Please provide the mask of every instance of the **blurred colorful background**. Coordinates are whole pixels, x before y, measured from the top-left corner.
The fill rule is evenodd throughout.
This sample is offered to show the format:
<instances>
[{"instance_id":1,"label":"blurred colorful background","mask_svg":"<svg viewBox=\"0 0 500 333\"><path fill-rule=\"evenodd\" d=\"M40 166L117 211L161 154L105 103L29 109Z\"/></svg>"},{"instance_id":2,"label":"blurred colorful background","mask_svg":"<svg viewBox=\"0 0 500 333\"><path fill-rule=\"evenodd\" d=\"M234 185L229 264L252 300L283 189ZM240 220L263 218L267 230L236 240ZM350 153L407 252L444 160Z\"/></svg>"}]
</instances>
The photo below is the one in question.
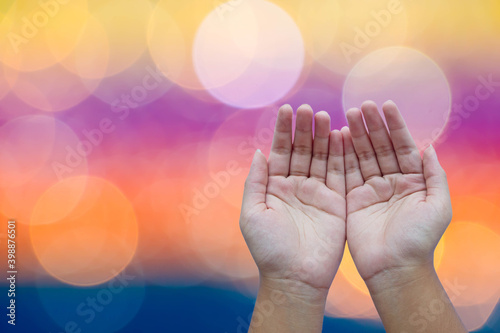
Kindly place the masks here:
<instances>
[{"instance_id":1,"label":"blurred colorful background","mask_svg":"<svg viewBox=\"0 0 500 333\"><path fill-rule=\"evenodd\" d=\"M5 278L1 278L2 331L33 332L246 332L258 285L258 273L238 228L243 185L252 155L258 147L268 155L277 111L281 104L290 103L295 110L304 102L331 115L333 129L347 125L343 112L369 98L379 104L392 98L399 106L421 149L433 143L449 177L454 213L453 220L436 251L435 262L439 276L468 329L480 332L500 332L500 103L500 1L496 0L320 0L185 0L60 0L0 1L0 267L7 277L7 220L16 220L16 326L8 325L9 287ZM367 290L347 251L329 294L324 331L384 332Z\"/></svg>"}]
</instances>

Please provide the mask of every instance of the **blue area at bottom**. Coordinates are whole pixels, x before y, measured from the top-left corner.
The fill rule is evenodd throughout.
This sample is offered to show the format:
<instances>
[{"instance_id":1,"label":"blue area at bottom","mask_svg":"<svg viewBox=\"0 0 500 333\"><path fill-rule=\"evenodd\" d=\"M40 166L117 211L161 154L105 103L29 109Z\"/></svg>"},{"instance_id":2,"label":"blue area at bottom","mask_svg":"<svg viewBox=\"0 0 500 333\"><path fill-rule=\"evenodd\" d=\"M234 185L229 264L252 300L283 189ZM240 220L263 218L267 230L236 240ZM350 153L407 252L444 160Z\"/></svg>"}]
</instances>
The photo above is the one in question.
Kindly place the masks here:
<instances>
[{"instance_id":1,"label":"blue area at bottom","mask_svg":"<svg viewBox=\"0 0 500 333\"><path fill-rule=\"evenodd\" d=\"M201 286L185 288L148 286L144 287L128 287L125 291L118 293L103 292L103 287L86 288L36 287L18 286L16 297L16 326L7 325L6 297L1 297L3 313L0 327L2 332L88 333L105 332L137 333L144 332L201 332L238 333L247 331L249 319L253 309L254 300L233 291ZM325 318L323 332L385 332L379 322L329 318ZM478 333L500 332L500 302L487 324ZM92 314L85 303L87 298L96 296L108 303ZM80 305L80 312L76 311Z\"/></svg>"}]
</instances>

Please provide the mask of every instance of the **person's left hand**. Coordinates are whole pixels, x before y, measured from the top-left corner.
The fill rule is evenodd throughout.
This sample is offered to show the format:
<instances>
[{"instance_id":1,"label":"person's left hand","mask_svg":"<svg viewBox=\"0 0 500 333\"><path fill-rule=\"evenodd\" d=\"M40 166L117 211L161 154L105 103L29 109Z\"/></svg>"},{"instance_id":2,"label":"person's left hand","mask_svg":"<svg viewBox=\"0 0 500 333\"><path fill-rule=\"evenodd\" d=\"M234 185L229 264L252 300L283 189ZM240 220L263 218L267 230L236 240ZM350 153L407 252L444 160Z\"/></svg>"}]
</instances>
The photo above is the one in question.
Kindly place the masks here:
<instances>
[{"instance_id":1,"label":"person's left hand","mask_svg":"<svg viewBox=\"0 0 500 333\"><path fill-rule=\"evenodd\" d=\"M446 175L438 160L434 147L427 148L421 158L419 151L396 105L390 101L386 102L383 107L388 131L378 111L376 104L369 101L363 104L361 110L353 108L346 113L349 127L342 130L345 151L347 199L347 242L354 261L361 276L365 281L386 280L388 276L396 275L398 280L402 280L402 271L409 272L416 277L415 272L433 270L433 256L434 250L451 220L452 212Z\"/></svg>"}]
</instances>

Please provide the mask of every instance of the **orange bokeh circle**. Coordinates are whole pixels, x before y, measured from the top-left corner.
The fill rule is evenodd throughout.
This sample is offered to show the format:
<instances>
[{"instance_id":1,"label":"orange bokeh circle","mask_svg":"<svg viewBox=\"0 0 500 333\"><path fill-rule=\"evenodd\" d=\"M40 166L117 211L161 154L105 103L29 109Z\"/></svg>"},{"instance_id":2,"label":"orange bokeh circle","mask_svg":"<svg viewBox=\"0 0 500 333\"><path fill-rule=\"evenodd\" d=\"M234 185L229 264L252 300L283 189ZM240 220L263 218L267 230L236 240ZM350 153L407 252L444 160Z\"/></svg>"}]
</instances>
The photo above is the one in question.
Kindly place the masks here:
<instances>
[{"instance_id":1,"label":"orange bokeh circle","mask_svg":"<svg viewBox=\"0 0 500 333\"><path fill-rule=\"evenodd\" d=\"M83 176L77 176L60 181L45 192L38 201L32 216L30 228L31 242L35 253L40 263L47 272L57 279L69 284L84 286L95 285L108 281L120 273L129 263L135 254L138 240L138 227L135 214L131 204L117 187L105 180L100 178ZM62 198L69 198L74 208L69 212L61 202ZM82 184L86 188L80 195L74 195L72 188L82 188Z\"/></svg>"}]
</instances>

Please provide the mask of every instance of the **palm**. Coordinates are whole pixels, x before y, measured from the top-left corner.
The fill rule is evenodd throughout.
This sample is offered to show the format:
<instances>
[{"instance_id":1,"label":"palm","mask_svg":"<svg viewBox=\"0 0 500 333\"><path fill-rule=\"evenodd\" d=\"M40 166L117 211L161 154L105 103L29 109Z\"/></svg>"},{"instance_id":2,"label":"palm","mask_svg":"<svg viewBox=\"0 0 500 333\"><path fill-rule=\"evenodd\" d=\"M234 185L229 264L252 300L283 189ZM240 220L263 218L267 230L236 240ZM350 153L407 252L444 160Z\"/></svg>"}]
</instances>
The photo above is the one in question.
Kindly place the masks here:
<instances>
[{"instance_id":1,"label":"palm","mask_svg":"<svg viewBox=\"0 0 500 333\"><path fill-rule=\"evenodd\" d=\"M353 250L351 254L357 258L358 266L363 270L359 272L363 276L371 276L385 268L383 262L387 261L394 262L405 262L426 233L426 225L419 222L428 220L421 215L425 214L425 200L426 196L425 181L421 175L403 175L399 174L373 178L364 185L355 189L349 194L348 214L348 241ZM385 196L378 194L386 192Z\"/></svg>"},{"instance_id":2,"label":"palm","mask_svg":"<svg viewBox=\"0 0 500 333\"><path fill-rule=\"evenodd\" d=\"M266 202L269 209L257 216L255 221L250 223L252 229L247 231L247 235L259 239L259 243L255 244L253 252L258 265L270 275L300 280L316 287L328 287L340 262L345 240L345 199L339 194L328 189L324 183L312 178L290 176L286 178L282 177L271 177L269 181Z\"/></svg>"},{"instance_id":3,"label":"palm","mask_svg":"<svg viewBox=\"0 0 500 333\"><path fill-rule=\"evenodd\" d=\"M428 186L433 184L431 177L439 177L433 165L423 167L420 155L400 117L396 109L390 107L386 115L395 149L392 155L388 149L379 148L391 146L389 137L377 111L369 104L364 106L364 112L367 125L371 129L369 137L362 122L361 113L354 111L348 114L353 140L348 134L346 152L356 152L345 162L357 166L358 174L349 174L347 193L347 239L352 256L362 277L366 279L382 271L407 265L419 264L423 261L432 260L432 252L449 222L448 217L438 213L442 205L447 206L446 195L442 191L436 194L436 188L432 188L429 194ZM363 158L354 160L355 155Z\"/></svg>"},{"instance_id":4,"label":"palm","mask_svg":"<svg viewBox=\"0 0 500 333\"><path fill-rule=\"evenodd\" d=\"M292 149L291 142L291 114L280 111L277 128L281 126L286 130L276 132L273 149L289 145L291 155L271 153L268 170L267 182L260 202L250 204L246 198L243 203L244 211L240 221L242 230L251 252L261 273L269 278L296 280L317 288L329 288L341 259L345 241L345 222L346 208L343 177L343 159L341 155L327 159L319 157L328 156L330 132L329 117L325 114L320 114L316 119L316 135L314 141L314 151L321 154L313 154L317 158L311 158L312 146L311 133L303 132L297 135ZM312 118L304 109L299 109L297 117L297 127L310 130ZM329 150L342 149L341 136L338 130L333 136L337 136L337 145L331 144ZM256 170L255 159L252 168ZM265 157L256 155L256 159ZM301 146L303 151L297 153ZM290 132L285 132L289 127ZM247 185L251 179L251 173Z\"/></svg>"}]
</instances>

